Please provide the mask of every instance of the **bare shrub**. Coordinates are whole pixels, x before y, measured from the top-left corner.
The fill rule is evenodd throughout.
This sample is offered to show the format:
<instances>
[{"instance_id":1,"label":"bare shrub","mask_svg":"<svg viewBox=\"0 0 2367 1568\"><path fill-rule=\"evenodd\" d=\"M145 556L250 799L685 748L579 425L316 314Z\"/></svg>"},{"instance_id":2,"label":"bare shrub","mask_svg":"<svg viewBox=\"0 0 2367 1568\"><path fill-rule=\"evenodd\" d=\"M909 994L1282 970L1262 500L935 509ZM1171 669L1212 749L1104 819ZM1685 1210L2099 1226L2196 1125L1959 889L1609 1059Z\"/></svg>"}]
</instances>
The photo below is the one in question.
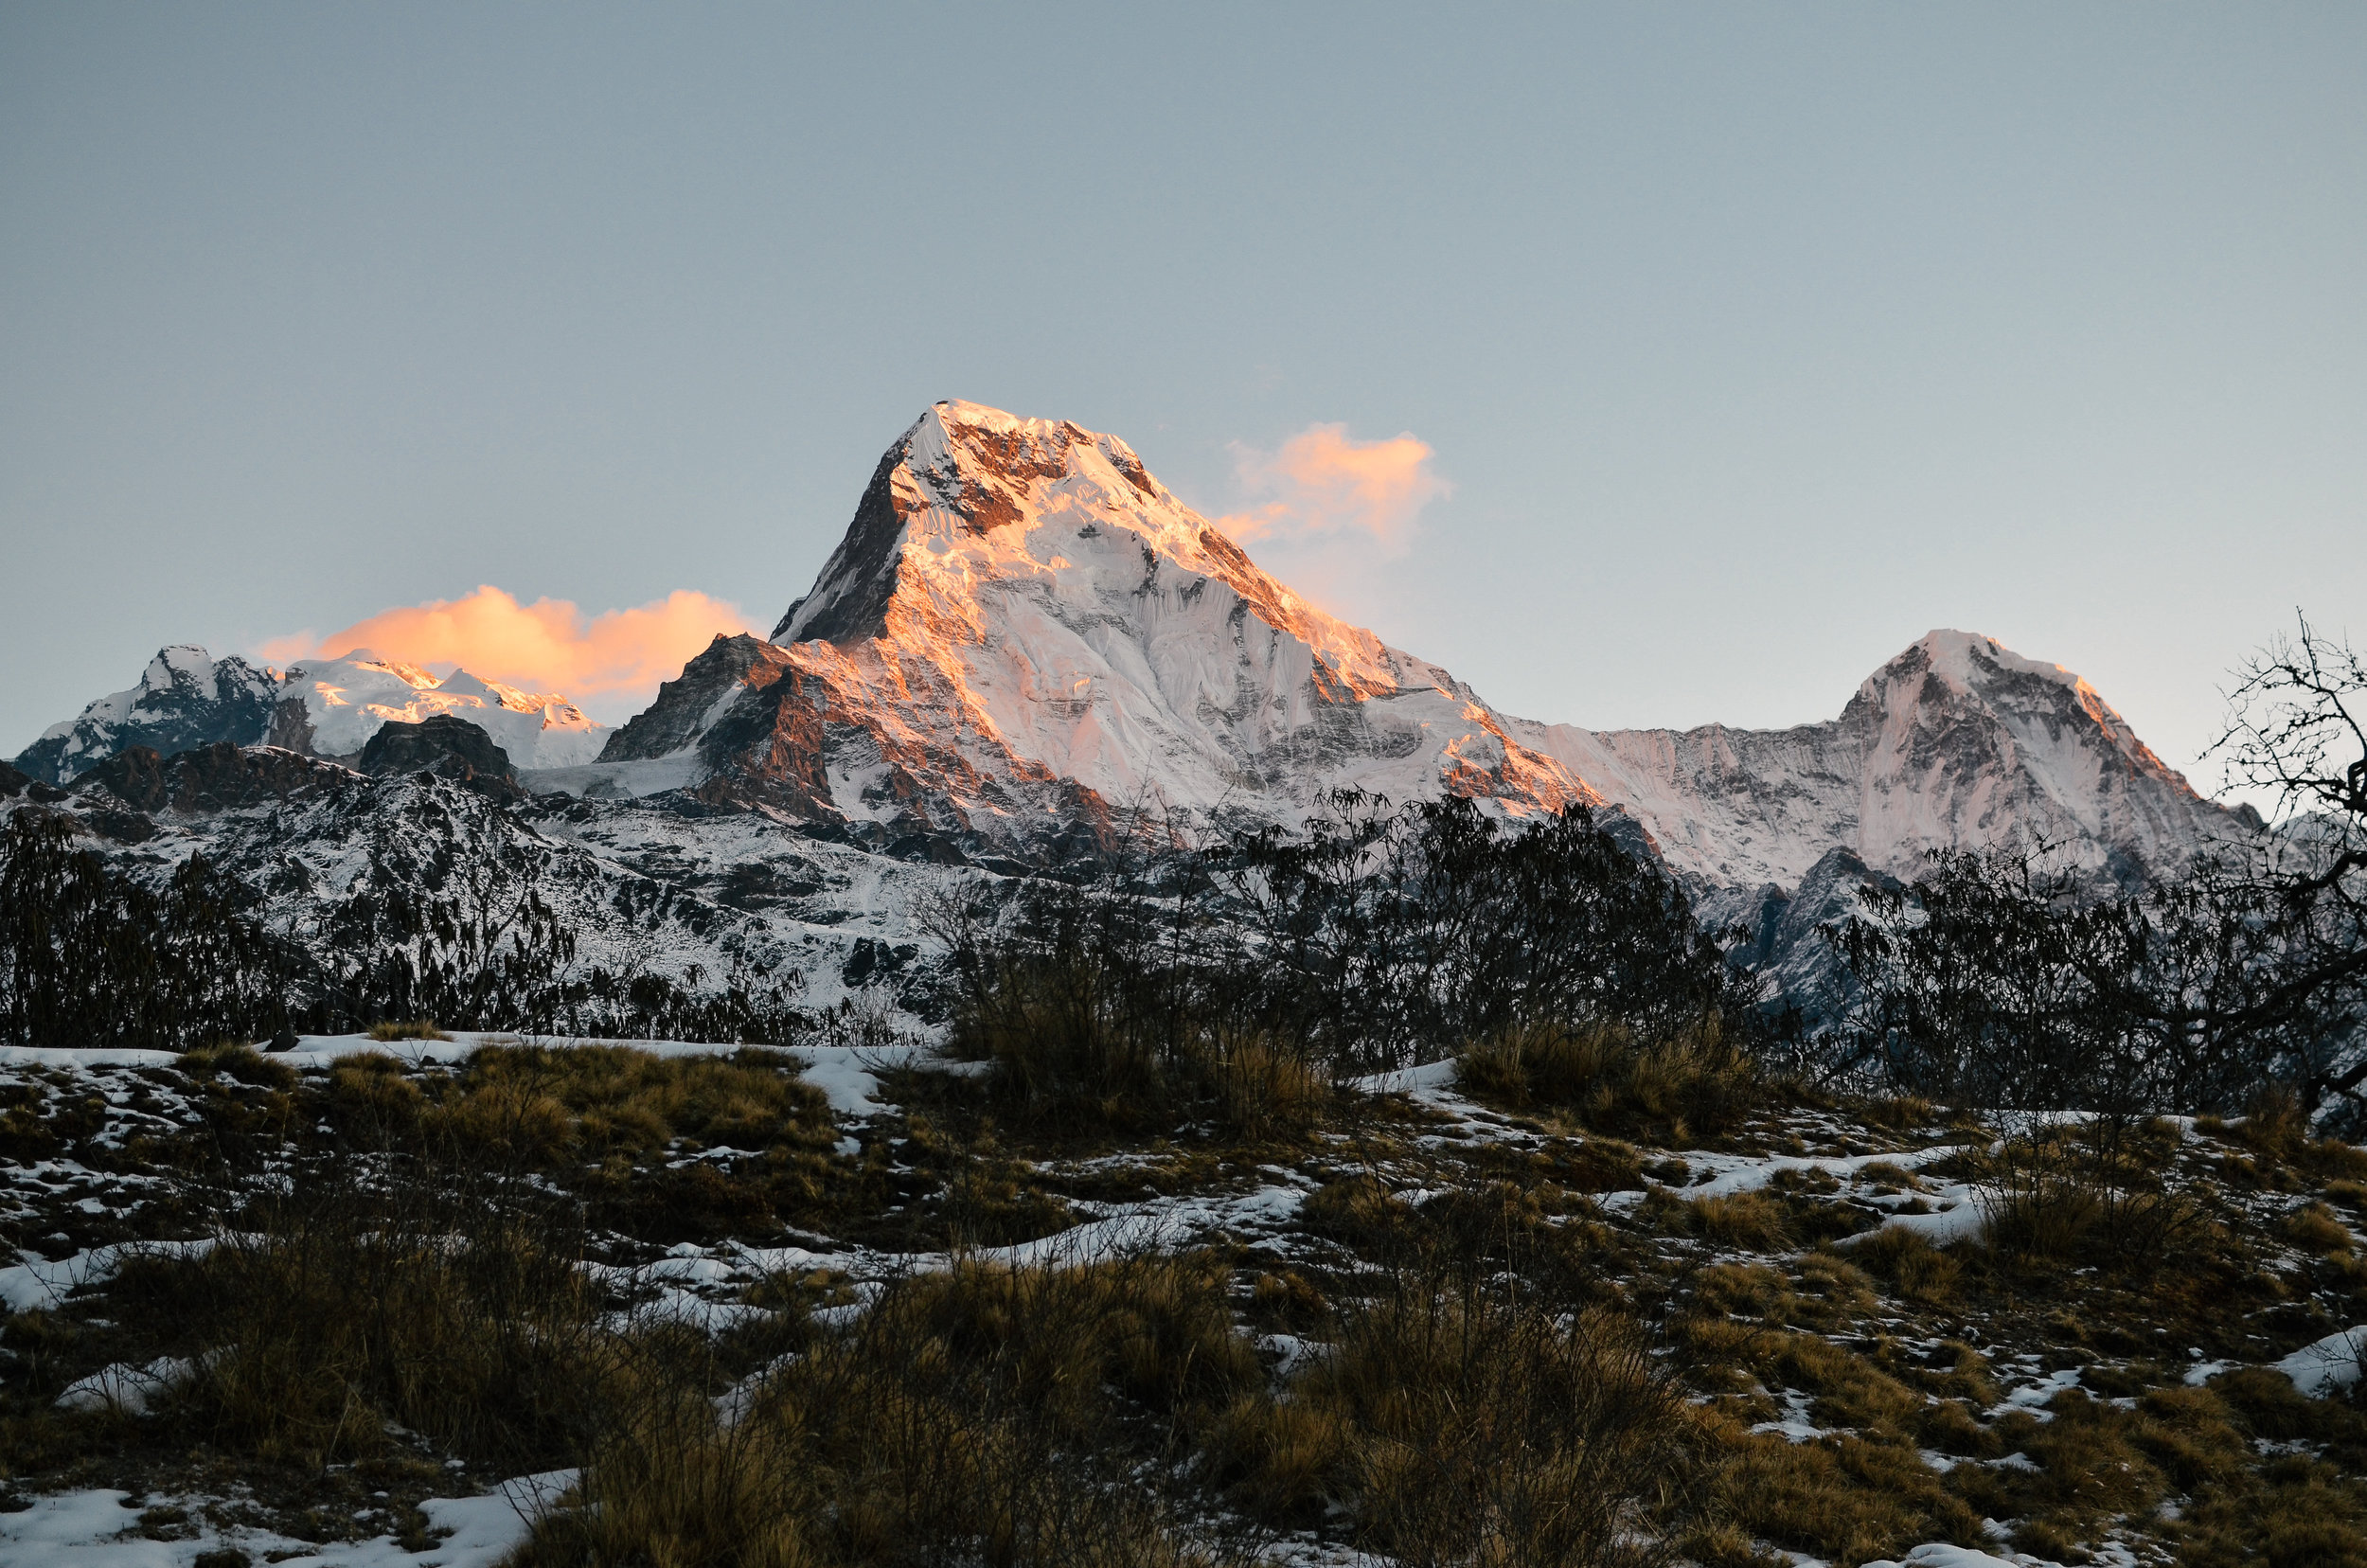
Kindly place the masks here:
<instances>
[{"instance_id":1,"label":"bare shrub","mask_svg":"<svg viewBox=\"0 0 2367 1568\"><path fill-rule=\"evenodd\" d=\"M1328 1070L1282 1036L1237 1025L1187 996L1166 994L1167 980L1113 939L1080 938L1047 953L977 959L954 1023L952 1042L956 1054L993 1063L996 1096L1006 1114L1023 1122L1120 1132L1168 1127L1203 1114L1243 1137L1263 1138L1300 1133L1322 1118L1336 1097Z\"/></svg>"}]
</instances>

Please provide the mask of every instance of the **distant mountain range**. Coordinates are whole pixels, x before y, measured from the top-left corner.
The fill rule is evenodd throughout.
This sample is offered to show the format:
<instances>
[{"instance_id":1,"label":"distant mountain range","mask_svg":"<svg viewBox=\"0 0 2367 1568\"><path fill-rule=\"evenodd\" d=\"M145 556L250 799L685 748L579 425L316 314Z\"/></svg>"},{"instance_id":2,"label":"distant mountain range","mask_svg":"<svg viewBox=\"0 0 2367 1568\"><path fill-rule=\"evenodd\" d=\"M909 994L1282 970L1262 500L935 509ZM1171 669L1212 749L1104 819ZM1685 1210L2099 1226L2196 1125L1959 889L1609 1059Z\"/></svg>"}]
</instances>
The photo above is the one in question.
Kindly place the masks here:
<instances>
[{"instance_id":1,"label":"distant mountain range","mask_svg":"<svg viewBox=\"0 0 2367 1568\"><path fill-rule=\"evenodd\" d=\"M356 841L413 812L413 830L452 840L446 855L501 839L566 863L589 944L664 968L713 967L722 942L807 969L826 999L853 972L887 980L919 945L908 901L942 879L1007 874L1115 846L1150 816L1167 832L1297 821L1330 790L1351 786L1401 799L1462 793L1517 818L1579 802L1625 813L1715 919L1753 923L1771 961L1865 878L1913 876L1933 847L2046 843L2101 881L2128 884L2177 867L2215 839L2258 824L2198 795L2084 680L1967 632L1932 631L1868 677L1834 721L1785 730L1593 731L1504 715L1447 671L1314 608L1169 492L1117 437L958 401L932 406L881 458L840 546L767 639L721 635L628 724L606 730L559 697L420 670L362 651L277 672L189 647L164 649L135 686L53 727L15 760L31 778L133 808L96 767L134 748L270 747L313 762L275 804L183 809L151 790L137 853L159 864L200 846L254 866L276 864L293 899L330 896L352 872ZM525 798L422 811L420 792L454 791L451 778L351 773L377 730L441 714L479 725L505 753ZM659 895L675 914L672 935L627 910Z\"/></svg>"},{"instance_id":2,"label":"distant mountain range","mask_svg":"<svg viewBox=\"0 0 2367 1568\"><path fill-rule=\"evenodd\" d=\"M217 660L200 646L175 645L160 650L133 687L95 700L75 719L55 723L13 760L30 777L64 786L100 761L138 746L165 756L214 742L269 744L333 760L356 761L372 735L386 722L415 722L448 713L478 724L521 766L561 766L596 757L611 733L557 694L531 694L460 671L440 679L418 667L381 658L367 649L278 671L230 654Z\"/></svg>"}]
</instances>

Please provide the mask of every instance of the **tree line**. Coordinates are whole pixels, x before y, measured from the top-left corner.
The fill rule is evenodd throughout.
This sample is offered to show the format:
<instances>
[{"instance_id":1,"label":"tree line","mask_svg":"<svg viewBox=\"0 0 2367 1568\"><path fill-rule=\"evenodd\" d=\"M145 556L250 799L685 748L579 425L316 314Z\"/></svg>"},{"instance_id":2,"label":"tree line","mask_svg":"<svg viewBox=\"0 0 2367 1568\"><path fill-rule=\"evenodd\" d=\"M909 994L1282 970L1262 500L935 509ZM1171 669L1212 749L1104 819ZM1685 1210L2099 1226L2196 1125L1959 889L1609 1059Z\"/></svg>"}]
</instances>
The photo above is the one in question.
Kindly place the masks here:
<instances>
[{"instance_id":1,"label":"tree line","mask_svg":"<svg viewBox=\"0 0 2367 1568\"><path fill-rule=\"evenodd\" d=\"M680 978L578 964L575 934L543 899L531 864L451 876L437 889L408 885L394 877L369 878L306 934L273 929L261 917L259 894L200 853L178 866L157 891L77 842L71 819L48 811L18 810L0 831L0 1038L33 1044L187 1050L225 1041L290 1041L297 1032L342 1033L389 1022L434 1021L444 1027L614 1038L665 1038L780 1042L804 1026L796 976L768 973L743 962L714 977L693 967Z\"/></svg>"}]
</instances>

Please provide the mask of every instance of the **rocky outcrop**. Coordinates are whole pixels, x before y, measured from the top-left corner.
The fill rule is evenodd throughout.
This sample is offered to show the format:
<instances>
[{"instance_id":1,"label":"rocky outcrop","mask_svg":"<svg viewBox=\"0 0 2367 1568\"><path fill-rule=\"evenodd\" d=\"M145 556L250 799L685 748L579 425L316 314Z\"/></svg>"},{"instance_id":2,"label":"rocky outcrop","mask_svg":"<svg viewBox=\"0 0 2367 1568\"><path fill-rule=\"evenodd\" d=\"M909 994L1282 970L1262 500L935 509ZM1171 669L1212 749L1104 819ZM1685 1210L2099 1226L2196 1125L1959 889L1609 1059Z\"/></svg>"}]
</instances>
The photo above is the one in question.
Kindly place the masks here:
<instances>
[{"instance_id":1,"label":"rocky outcrop","mask_svg":"<svg viewBox=\"0 0 2367 1568\"><path fill-rule=\"evenodd\" d=\"M744 633L737 635L717 634L707 649L689 661L676 680L663 683L652 704L610 736L597 759L601 763L653 759L690 749L703 739L729 698L743 686L762 687L776 680L790 658L782 649Z\"/></svg>"},{"instance_id":2,"label":"rocky outcrop","mask_svg":"<svg viewBox=\"0 0 2367 1568\"><path fill-rule=\"evenodd\" d=\"M375 731L360 756L360 771L373 776L425 773L447 778L492 798L513 800L525 797L507 755L479 725L449 715L439 715L417 723L389 722Z\"/></svg>"},{"instance_id":3,"label":"rocky outcrop","mask_svg":"<svg viewBox=\"0 0 2367 1568\"><path fill-rule=\"evenodd\" d=\"M161 757L152 748L133 747L83 773L74 781L74 792L86 796L99 791L143 812L207 813L294 798L354 779L347 770L288 751L270 747L240 748L222 741Z\"/></svg>"}]
</instances>

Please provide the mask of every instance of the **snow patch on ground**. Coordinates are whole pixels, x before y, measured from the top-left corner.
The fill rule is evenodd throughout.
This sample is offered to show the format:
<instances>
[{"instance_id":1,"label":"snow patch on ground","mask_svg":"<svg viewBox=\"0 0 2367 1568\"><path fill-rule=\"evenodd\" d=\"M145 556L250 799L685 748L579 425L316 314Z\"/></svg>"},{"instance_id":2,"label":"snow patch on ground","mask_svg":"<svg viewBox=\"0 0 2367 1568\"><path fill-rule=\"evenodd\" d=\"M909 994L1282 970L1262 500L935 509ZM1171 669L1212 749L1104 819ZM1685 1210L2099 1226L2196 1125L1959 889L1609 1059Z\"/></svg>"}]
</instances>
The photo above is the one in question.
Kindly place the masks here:
<instances>
[{"instance_id":1,"label":"snow patch on ground","mask_svg":"<svg viewBox=\"0 0 2367 1568\"><path fill-rule=\"evenodd\" d=\"M2352 1327L2326 1336L2273 1363L2273 1369L2285 1374L2305 1397L2323 1399L2358 1385L2362 1374L2362 1358L2367 1358L2367 1325Z\"/></svg>"},{"instance_id":2,"label":"snow patch on ground","mask_svg":"<svg viewBox=\"0 0 2367 1568\"><path fill-rule=\"evenodd\" d=\"M493 1568L526 1539L533 1521L575 1482L574 1470L513 1479L483 1497L426 1500L420 1505L430 1534L442 1538L424 1555L406 1552L392 1536L363 1541L316 1544L265 1531L235 1529L225 1533L208 1526L193 1541L151 1541L135 1533L140 1512L127 1506L131 1494L112 1488L37 1496L26 1511L0 1515L0 1562L80 1568L188 1568L202 1553L236 1546L258 1563L277 1557L301 1560L305 1568ZM206 1499L150 1496L143 1506L175 1503L198 1519Z\"/></svg>"},{"instance_id":3,"label":"snow patch on ground","mask_svg":"<svg viewBox=\"0 0 2367 1568\"><path fill-rule=\"evenodd\" d=\"M53 1309L76 1289L110 1279L128 1257L145 1256L185 1259L203 1256L212 1245L210 1238L187 1241L160 1241L100 1246L54 1262L34 1257L0 1271L0 1299L12 1312Z\"/></svg>"}]
</instances>

